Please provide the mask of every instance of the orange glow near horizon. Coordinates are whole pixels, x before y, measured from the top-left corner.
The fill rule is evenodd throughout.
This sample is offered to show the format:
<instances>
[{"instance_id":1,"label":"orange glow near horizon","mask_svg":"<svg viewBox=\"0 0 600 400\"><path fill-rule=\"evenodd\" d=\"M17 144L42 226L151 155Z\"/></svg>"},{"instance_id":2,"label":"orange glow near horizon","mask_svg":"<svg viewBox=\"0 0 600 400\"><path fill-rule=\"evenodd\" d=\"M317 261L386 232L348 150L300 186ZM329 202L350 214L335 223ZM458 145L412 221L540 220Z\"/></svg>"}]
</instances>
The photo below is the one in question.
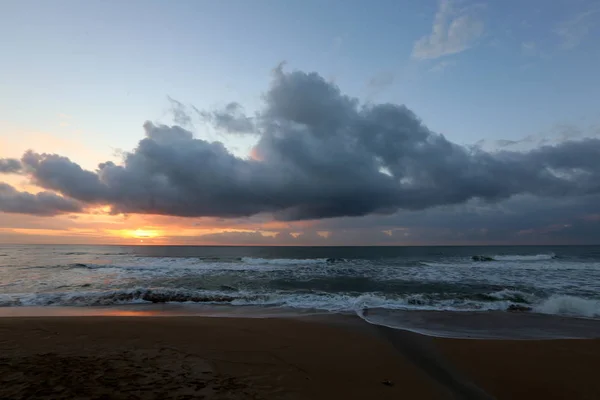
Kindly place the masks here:
<instances>
[{"instance_id":1,"label":"orange glow near horizon","mask_svg":"<svg viewBox=\"0 0 600 400\"><path fill-rule=\"evenodd\" d=\"M140 317L155 316L166 315L158 311L150 310L105 310L98 315L102 316L123 317Z\"/></svg>"},{"instance_id":2,"label":"orange glow near horizon","mask_svg":"<svg viewBox=\"0 0 600 400\"><path fill-rule=\"evenodd\" d=\"M305 223L292 225L276 221L257 224L233 223L229 226L221 220L205 218L201 222L189 222L182 218L173 217L169 218L144 215L109 215L97 209L90 213L57 216L46 218L12 214L6 214L4 221L6 226L0 227L0 243L29 243L80 244L167 245L203 245L224 244L219 235L232 235L230 245L261 245L259 236L256 243L252 243L252 235L259 235L275 244L275 240L280 231L286 231L293 229L292 238L298 238L306 230Z\"/></svg>"},{"instance_id":3,"label":"orange glow near horizon","mask_svg":"<svg viewBox=\"0 0 600 400\"><path fill-rule=\"evenodd\" d=\"M277 245L277 237L280 232L293 232L292 237L299 238L303 232L309 231L314 221L291 222L271 221L244 221L205 217L192 219L179 217L133 214L129 215L111 214L108 207L99 206L87 209L85 213L62 215L47 217L13 214L1 214L3 225L0 229L0 243L62 244L106 244L139 245L216 245L220 244L239 245L261 245L262 238L272 245ZM223 238L229 236L230 242L224 242Z\"/></svg>"}]
</instances>

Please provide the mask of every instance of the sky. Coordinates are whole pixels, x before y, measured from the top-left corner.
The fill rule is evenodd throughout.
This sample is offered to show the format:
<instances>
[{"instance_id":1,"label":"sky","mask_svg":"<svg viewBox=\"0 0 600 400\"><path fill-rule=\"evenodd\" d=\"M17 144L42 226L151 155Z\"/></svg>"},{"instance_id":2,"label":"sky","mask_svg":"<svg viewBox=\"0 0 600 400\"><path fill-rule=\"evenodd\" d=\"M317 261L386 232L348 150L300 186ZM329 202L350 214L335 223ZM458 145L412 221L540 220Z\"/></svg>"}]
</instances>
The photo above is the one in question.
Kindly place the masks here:
<instances>
[{"instance_id":1,"label":"sky","mask_svg":"<svg viewBox=\"0 0 600 400\"><path fill-rule=\"evenodd\" d=\"M0 243L196 244L281 245L600 244L600 102L600 0L408 1L193 1L24 1L3 1L0 16L0 93Z\"/></svg>"}]
</instances>

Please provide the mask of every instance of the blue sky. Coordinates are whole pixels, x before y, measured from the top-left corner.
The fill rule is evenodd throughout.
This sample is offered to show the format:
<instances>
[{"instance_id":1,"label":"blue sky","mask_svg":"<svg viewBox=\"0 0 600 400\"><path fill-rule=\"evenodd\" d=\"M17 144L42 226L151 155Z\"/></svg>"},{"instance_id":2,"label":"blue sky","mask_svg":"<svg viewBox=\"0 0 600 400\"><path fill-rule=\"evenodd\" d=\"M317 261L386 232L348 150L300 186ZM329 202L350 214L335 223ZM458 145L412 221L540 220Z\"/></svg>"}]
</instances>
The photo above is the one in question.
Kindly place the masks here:
<instances>
[{"instance_id":1,"label":"blue sky","mask_svg":"<svg viewBox=\"0 0 600 400\"><path fill-rule=\"evenodd\" d=\"M0 135L11 135L6 127L41 130L59 135L70 135L60 126L60 113L70 117L69 126L77 126L85 143L109 153L114 148L130 149L138 142L144 120L169 121L167 96L202 109L217 107L235 99L251 111L259 107L262 93L267 89L272 67L285 60L289 68L316 72L336 82L344 92L365 101L403 103L416 112L430 128L459 143L473 143L481 139L517 139L553 129L554 124L570 124L585 128L598 122L600 53L600 1L506 1L479 2L397 1L169 1L23 1L5 2L0 20L2 92L0 114L4 127ZM197 125L196 133L201 136L206 129Z\"/></svg>"}]
</instances>

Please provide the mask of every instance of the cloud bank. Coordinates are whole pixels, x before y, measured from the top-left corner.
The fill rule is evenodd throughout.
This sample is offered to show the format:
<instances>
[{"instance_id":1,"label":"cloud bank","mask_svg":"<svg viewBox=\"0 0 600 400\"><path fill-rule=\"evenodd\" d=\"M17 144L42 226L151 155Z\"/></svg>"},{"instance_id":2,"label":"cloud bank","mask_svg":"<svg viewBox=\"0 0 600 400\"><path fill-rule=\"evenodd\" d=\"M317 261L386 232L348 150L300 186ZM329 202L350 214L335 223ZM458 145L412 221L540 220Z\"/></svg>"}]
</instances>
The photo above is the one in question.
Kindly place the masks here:
<instances>
[{"instance_id":1,"label":"cloud bank","mask_svg":"<svg viewBox=\"0 0 600 400\"><path fill-rule=\"evenodd\" d=\"M27 151L20 160L6 159L0 161L1 172L26 174L37 186L61 194L45 193L35 195L19 192L4 183L0 195L0 211L43 215L80 211L83 205L109 205L114 213L136 213L191 217L245 217L267 212L280 220L299 220L354 216L394 214L400 210L410 211L459 205L474 201L489 205L518 196L553 199L586 198L600 193L600 139L587 139L540 147L527 152L496 151L492 153L455 144L427 128L413 112L404 106L393 104L362 104L359 100L343 94L338 87L317 74L298 71L286 72L280 67L275 70L271 85L264 97L265 105L248 124L239 126L230 119L214 117L212 121L216 128L234 132L233 125L258 136L252 159L235 157L221 142L210 142L195 138L191 132L179 126L167 126L145 122L144 127L145 136L134 150L125 154L121 165L110 162L101 163L95 171L85 170L75 162L59 155ZM235 114L235 120L249 121L240 105L236 105L211 113L215 116Z\"/></svg>"}]
</instances>

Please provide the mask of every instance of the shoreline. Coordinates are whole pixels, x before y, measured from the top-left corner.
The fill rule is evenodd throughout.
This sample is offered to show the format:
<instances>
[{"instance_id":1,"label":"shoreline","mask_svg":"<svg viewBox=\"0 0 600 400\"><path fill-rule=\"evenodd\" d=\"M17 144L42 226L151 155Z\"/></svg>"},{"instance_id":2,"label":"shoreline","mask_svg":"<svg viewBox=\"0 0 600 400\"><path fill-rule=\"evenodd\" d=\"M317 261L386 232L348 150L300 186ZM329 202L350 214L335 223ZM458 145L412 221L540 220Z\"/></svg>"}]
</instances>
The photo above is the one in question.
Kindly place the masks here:
<instances>
[{"instance_id":1,"label":"shoreline","mask_svg":"<svg viewBox=\"0 0 600 400\"><path fill-rule=\"evenodd\" d=\"M189 303L140 303L119 305L76 307L72 306L0 307L0 319L14 317L185 317L192 316L210 318L319 318L326 322L338 321L342 318L351 318L370 325L411 332L425 336L437 338L483 340L543 340L566 339L589 339L600 338L600 319L529 312L484 311L397 310L378 308L367 308L354 312L343 312L309 309L255 306L210 305Z\"/></svg>"},{"instance_id":2,"label":"shoreline","mask_svg":"<svg viewBox=\"0 0 600 400\"><path fill-rule=\"evenodd\" d=\"M600 339L558 340L478 340L437 338L365 323L359 317L314 315L291 318L215 318L203 316L141 317L0 317L0 396L14 399L41 398L65 399L87 395L92 398L106 395L112 398L155 398L157 389L165 399L185 398L230 399L262 398L275 399L387 398L450 399L600 398L600 383L595 377L595 367L600 361Z\"/></svg>"}]
</instances>

